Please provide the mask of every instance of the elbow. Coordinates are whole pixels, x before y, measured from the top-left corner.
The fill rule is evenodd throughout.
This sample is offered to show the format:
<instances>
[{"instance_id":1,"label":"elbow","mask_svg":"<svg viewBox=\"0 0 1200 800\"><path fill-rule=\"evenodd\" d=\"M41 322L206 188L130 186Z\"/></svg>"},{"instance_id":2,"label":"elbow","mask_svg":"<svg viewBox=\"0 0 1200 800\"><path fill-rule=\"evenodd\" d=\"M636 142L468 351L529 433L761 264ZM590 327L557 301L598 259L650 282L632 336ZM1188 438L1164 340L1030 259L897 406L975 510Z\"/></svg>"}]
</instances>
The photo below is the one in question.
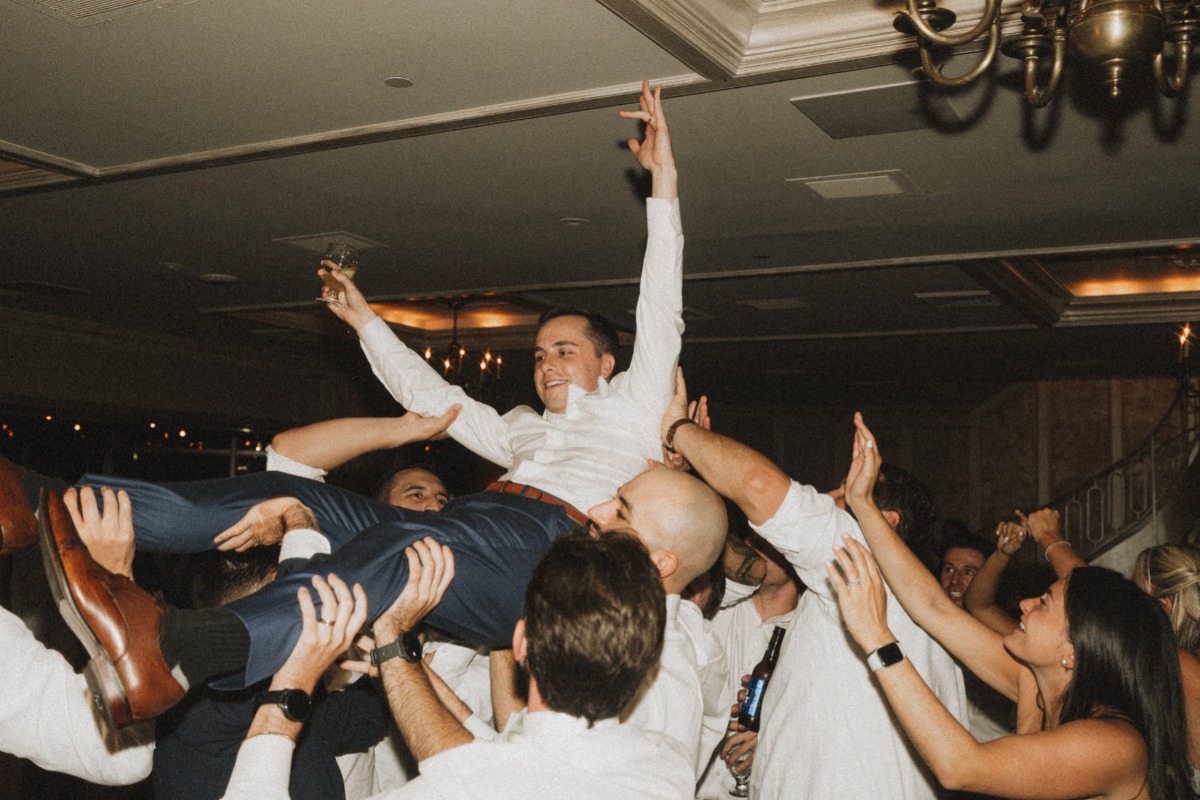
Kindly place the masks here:
<instances>
[{"instance_id":1,"label":"elbow","mask_svg":"<svg viewBox=\"0 0 1200 800\"><path fill-rule=\"evenodd\" d=\"M761 524L771 519L782 504L792 483L788 477L772 464L754 468L746 472L741 490L746 501L742 506L750 521L756 524Z\"/></svg>"}]
</instances>

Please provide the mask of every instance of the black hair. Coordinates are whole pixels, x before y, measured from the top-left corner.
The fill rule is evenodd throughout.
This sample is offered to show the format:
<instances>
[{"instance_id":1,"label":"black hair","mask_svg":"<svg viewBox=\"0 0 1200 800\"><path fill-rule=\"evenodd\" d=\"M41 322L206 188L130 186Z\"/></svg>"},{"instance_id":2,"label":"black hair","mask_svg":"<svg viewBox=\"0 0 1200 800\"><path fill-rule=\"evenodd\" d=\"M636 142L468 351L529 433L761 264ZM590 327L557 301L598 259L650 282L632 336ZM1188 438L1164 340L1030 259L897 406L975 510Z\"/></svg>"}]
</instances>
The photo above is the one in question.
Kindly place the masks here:
<instances>
[{"instance_id":1,"label":"black hair","mask_svg":"<svg viewBox=\"0 0 1200 800\"><path fill-rule=\"evenodd\" d=\"M573 316L584 318L587 324L586 333L598 356L609 354L615 355L619 342L619 337L616 329L609 320L595 313L575 308L556 308L544 312L540 317L538 323L539 330L549 321L560 317Z\"/></svg>"},{"instance_id":2,"label":"black hair","mask_svg":"<svg viewBox=\"0 0 1200 800\"><path fill-rule=\"evenodd\" d=\"M420 470L431 474L445 485L445 481L441 474L429 463L415 463L397 468L387 473L377 482L372 497L379 502L390 503L390 496L394 486L396 477L399 473L411 470ZM447 496L452 497L447 489Z\"/></svg>"},{"instance_id":3,"label":"black hair","mask_svg":"<svg viewBox=\"0 0 1200 800\"><path fill-rule=\"evenodd\" d=\"M1102 567L1079 567L1071 573L1066 585L1065 608L1075 659L1073 677L1064 697L1059 723L1095 717L1114 717L1128 720L1140 733L1147 747L1147 781L1151 798L1182 798L1191 796L1185 716L1180 671L1173 632L1162 606L1116 572Z\"/></svg>"},{"instance_id":4,"label":"black hair","mask_svg":"<svg viewBox=\"0 0 1200 800\"><path fill-rule=\"evenodd\" d=\"M944 531L940 541L940 556L943 560L950 549L957 548L974 550L980 553L986 560L995 550L995 542L988 539L983 536L963 530L954 530L948 533Z\"/></svg>"}]
</instances>

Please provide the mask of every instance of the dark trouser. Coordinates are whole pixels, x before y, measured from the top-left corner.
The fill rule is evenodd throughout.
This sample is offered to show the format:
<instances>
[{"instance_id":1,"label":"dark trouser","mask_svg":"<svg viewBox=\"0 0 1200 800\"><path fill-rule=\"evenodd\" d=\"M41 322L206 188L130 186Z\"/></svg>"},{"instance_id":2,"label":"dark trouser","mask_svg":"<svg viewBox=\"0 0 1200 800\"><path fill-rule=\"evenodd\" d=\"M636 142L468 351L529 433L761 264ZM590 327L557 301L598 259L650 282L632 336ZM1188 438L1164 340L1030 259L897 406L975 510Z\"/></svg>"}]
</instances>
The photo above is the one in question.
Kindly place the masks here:
<instances>
[{"instance_id":1,"label":"dark trouser","mask_svg":"<svg viewBox=\"0 0 1200 800\"><path fill-rule=\"evenodd\" d=\"M510 645L513 627L521 613L525 588L533 569L555 537L573 525L562 507L520 496L488 492L457 498L439 513L406 511L313 481L280 473L258 473L230 479L159 485L132 480L86 475L79 484L125 489L130 495L138 548L150 551L195 552L213 549L212 537L239 520L253 504L278 496L293 496L311 508L335 552L314 558L301 569L281 577L254 594L225 606L248 628L251 644L245 673L222 680L223 686L242 686L270 676L285 662L299 636L301 620L295 593L300 586L311 587L311 576L335 574L351 585L359 583L367 594L370 620L388 610L408 580L407 545L428 535L454 551L456 575L439 606L428 616L427 623L452 637L474 644L503 647Z\"/></svg>"}]
</instances>

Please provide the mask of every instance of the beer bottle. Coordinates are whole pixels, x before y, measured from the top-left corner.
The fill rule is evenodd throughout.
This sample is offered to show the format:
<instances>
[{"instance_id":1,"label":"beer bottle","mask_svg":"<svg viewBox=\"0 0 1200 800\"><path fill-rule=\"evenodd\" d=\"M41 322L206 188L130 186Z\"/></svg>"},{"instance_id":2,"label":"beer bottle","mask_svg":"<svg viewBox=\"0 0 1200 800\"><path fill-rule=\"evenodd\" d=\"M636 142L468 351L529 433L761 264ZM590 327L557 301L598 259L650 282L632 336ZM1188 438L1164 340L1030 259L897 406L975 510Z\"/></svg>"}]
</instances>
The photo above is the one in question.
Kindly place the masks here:
<instances>
[{"instance_id":1,"label":"beer bottle","mask_svg":"<svg viewBox=\"0 0 1200 800\"><path fill-rule=\"evenodd\" d=\"M752 670L746 690L746 694L737 722L748 730L757 731L759 728L763 696L777 662L780 648L785 629L777 626L773 630L771 639L763 658Z\"/></svg>"}]
</instances>

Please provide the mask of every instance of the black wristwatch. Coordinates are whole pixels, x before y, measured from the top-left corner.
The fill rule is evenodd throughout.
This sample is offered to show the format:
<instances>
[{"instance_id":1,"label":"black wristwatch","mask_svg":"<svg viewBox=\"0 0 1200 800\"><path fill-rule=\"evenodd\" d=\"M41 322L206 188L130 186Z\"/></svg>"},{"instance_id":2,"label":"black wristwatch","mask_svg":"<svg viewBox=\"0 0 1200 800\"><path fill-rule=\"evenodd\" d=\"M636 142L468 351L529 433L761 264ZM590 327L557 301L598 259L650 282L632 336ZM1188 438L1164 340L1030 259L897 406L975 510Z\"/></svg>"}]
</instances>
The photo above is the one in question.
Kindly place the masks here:
<instances>
[{"instance_id":1,"label":"black wristwatch","mask_svg":"<svg viewBox=\"0 0 1200 800\"><path fill-rule=\"evenodd\" d=\"M390 644L375 648L371 651L370 656L371 663L378 667L386 661L398 656L409 663L419 663L422 657L422 644L416 632L409 631L403 633L394 641Z\"/></svg>"},{"instance_id":2,"label":"black wristwatch","mask_svg":"<svg viewBox=\"0 0 1200 800\"><path fill-rule=\"evenodd\" d=\"M273 691L264 691L258 694L255 699L256 705L275 704L281 708L285 716L291 721L303 723L307 722L311 713L311 700L309 694L303 690L297 689L285 689Z\"/></svg>"},{"instance_id":3,"label":"black wristwatch","mask_svg":"<svg viewBox=\"0 0 1200 800\"><path fill-rule=\"evenodd\" d=\"M898 642L892 642L879 648L867 656L867 663L870 669L874 671L894 665L904 660L904 656L899 646Z\"/></svg>"}]
</instances>

